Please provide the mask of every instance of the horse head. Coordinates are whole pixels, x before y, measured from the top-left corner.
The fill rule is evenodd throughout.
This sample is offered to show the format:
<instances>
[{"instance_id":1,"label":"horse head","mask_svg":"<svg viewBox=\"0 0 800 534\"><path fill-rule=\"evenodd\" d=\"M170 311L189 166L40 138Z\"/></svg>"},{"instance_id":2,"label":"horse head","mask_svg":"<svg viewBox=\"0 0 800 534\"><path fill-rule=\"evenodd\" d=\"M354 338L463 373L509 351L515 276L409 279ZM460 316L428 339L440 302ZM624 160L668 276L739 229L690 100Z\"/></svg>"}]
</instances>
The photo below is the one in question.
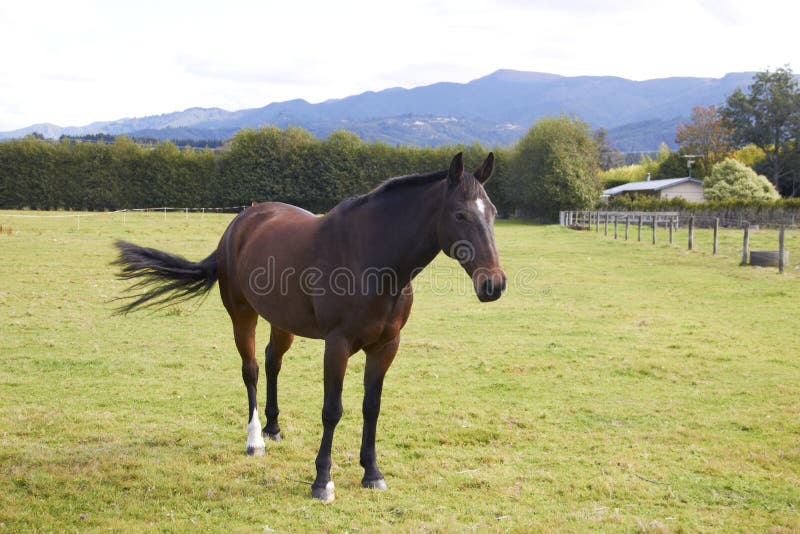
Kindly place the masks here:
<instances>
[{"instance_id":1,"label":"horse head","mask_svg":"<svg viewBox=\"0 0 800 534\"><path fill-rule=\"evenodd\" d=\"M475 291L481 303L497 300L505 289L507 278L500 264L494 241L494 221L497 211L484 189L484 185L491 175L494 163L494 155L490 153L484 162L472 173L465 172L461 152L453 158L448 171L447 184L443 207L437 227L439 246L444 253L458 261L472 279Z\"/></svg>"}]
</instances>

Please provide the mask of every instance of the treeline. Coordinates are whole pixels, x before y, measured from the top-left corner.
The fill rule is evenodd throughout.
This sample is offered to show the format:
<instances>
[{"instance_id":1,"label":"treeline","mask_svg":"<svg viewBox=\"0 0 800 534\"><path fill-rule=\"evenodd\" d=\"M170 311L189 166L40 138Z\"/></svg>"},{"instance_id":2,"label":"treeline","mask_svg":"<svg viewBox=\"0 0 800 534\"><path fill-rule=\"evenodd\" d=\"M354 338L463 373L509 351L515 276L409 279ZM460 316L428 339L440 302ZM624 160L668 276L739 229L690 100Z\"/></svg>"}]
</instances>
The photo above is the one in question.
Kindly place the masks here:
<instances>
[{"instance_id":1,"label":"treeline","mask_svg":"<svg viewBox=\"0 0 800 534\"><path fill-rule=\"evenodd\" d=\"M218 139L195 139L191 138L179 139L172 138L170 141L177 146L183 148L189 147L198 149L209 148L220 148L225 142ZM89 134L78 136L62 135L59 139L60 142L67 141L71 143L90 142L98 143L113 144L118 136L109 134ZM156 145L164 140L150 136L129 135L124 137L131 139L135 143L141 145ZM41 134L34 133L33 135L40 139L45 139Z\"/></svg>"},{"instance_id":2,"label":"treeline","mask_svg":"<svg viewBox=\"0 0 800 534\"><path fill-rule=\"evenodd\" d=\"M70 143L67 139L56 144L27 136L23 139L0 143L0 207L9 208L88 210L99 210L170 205L177 202L181 205L196 205L208 200L208 191L213 185L217 163L211 151L181 151L172 143L161 143L148 150L125 138L119 138L111 145L100 143Z\"/></svg>"},{"instance_id":3,"label":"treeline","mask_svg":"<svg viewBox=\"0 0 800 534\"><path fill-rule=\"evenodd\" d=\"M271 200L292 203L314 212L327 211L342 199L365 192L387 177L445 169L456 152L463 151L466 163L477 166L490 150L479 145L426 148L402 146L394 147L381 143L365 143L352 133L337 131L322 141L300 128L241 130L226 145L226 150L181 150L172 142L162 142L146 148L125 137L118 137L111 143L79 142L66 138L54 143L33 136L0 143L0 209L112 210L126 208L171 206L178 207L214 207L246 205L253 201ZM510 155L505 149L494 149L498 160L495 175L487 188L498 207L507 211L513 207L505 200L501 186Z\"/></svg>"}]
</instances>

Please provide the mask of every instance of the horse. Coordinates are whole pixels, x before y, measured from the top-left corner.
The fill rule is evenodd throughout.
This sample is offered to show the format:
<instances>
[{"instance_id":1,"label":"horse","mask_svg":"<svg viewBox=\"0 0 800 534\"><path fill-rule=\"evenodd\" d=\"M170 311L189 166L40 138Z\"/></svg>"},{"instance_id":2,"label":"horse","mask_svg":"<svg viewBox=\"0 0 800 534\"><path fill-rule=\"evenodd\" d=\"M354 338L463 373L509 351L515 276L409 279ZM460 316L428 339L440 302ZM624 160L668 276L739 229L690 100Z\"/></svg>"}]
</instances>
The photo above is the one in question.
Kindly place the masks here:
<instances>
[{"instance_id":1,"label":"horse","mask_svg":"<svg viewBox=\"0 0 800 534\"><path fill-rule=\"evenodd\" d=\"M312 497L331 503L335 497L335 487L330 475L333 433L342 415L341 393L349 357L362 349L366 354L362 411L363 419L360 464L364 470L362 487L383 490L387 487L376 460L375 441L384 378L398 350L401 330L409 317L413 301L412 280L441 252L457 260L470 277L480 302L496 301L505 289L507 278L500 265L494 241L494 220L497 212L483 187L495 166L492 152L473 173L465 172L461 152L453 157L448 170L390 178L368 193L342 201L326 214L319 217L301 208L278 202L255 203L237 215L227 227L215 251L199 263L162 251L118 240L117 277L133 282L117 311L124 314L139 308L161 307L206 294L217 281L222 301L232 321L234 341L242 360L242 377L248 394L247 454L264 455L265 439L280 440L277 383L283 357L297 335L324 340L324 395L322 411L323 432L316 460L316 477L311 487ZM271 325L270 336L265 352L266 398L266 424L262 430L257 405L258 365L254 339L259 315Z\"/></svg>"}]
</instances>

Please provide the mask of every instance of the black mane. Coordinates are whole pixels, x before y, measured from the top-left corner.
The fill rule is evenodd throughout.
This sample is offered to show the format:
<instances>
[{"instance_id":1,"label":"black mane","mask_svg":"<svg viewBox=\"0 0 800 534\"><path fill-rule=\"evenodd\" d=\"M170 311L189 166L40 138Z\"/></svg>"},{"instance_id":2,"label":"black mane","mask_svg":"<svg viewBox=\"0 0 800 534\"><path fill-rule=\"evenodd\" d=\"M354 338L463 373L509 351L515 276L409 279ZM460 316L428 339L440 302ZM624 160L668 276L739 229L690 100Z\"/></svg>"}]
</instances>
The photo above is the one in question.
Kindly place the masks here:
<instances>
[{"instance_id":1,"label":"black mane","mask_svg":"<svg viewBox=\"0 0 800 534\"><path fill-rule=\"evenodd\" d=\"M345 208L358 207L372 200L380 199L392 193L409 189L419 186L433 184L444 180L448 175L448 170L430 173L409 175L390 178L384 181L367 193L357 196L351 197L343 201L333 209L341 207ZM478 189L482 189L482 184L469 173L465 173L461 181L461 186L469 197L478 198Z\"/></svg>"},{"instance_id":2,"label":"black mane","mask_svg":"<svg viewBox=\"0 0 800 534\"><path fill-rule=\"evenodd\" d=\"M370 200L379 198L389 193L399 190L410 188L417 186L432 184L441 181L447 177L448 171L444 170L426 174L418 174L395 177L387 179L367 193L347 199L340 204L353 207L362 205Z\"/></svg>"}]
</instances>

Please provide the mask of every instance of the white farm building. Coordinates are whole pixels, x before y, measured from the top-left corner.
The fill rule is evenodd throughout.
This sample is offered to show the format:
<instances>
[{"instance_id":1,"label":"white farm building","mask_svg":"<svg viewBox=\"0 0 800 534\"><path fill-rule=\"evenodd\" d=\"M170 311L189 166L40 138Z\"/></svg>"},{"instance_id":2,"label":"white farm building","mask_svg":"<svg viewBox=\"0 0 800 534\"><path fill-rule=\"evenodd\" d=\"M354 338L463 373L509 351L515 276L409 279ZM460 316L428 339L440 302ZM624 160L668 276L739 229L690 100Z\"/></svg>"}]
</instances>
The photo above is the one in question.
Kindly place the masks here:
<instances>
[{"instance_id":1,"label":"white farm building","mask_svg":"<svg viewBox=\"0 0 800 534\"><path fill-rule=\"evenodd\" d=\"M683 198L692 202L704 202L703 181L689 177L682 178L678 178L632 182L611 188L603 191L603 198L606 200L612 197L623 195L635 196L646 195L661 199Z\"/></svg>"}]
</instances>

